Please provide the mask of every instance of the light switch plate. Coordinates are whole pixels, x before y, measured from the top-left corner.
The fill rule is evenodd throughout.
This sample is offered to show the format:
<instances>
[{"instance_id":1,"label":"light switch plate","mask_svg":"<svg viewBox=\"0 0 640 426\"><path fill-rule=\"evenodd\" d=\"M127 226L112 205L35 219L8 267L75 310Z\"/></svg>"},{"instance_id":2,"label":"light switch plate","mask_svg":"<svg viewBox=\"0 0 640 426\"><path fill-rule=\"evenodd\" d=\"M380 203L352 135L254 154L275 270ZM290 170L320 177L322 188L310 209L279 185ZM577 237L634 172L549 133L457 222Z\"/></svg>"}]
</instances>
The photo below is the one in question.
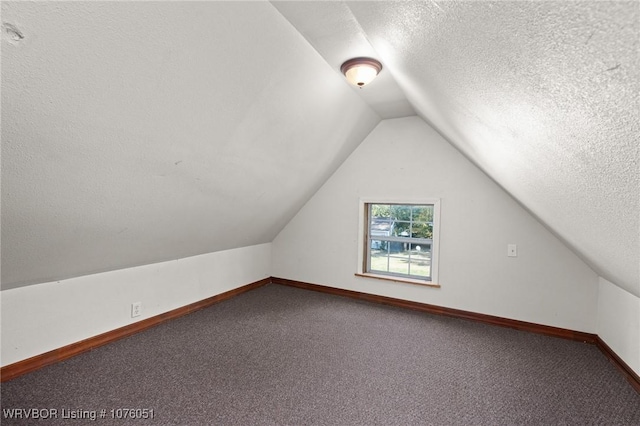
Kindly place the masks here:
<instances>
[{"instance_id":1,"label":"light switch plate","mask_svg":"<svg viewBox=\"0 0 640 426\"><path fill-rule=\"evenodd\" d=\"M507 256L510 257L517 257L517 245L515 244L508 244Z\"/></svg>"}]
</instances>

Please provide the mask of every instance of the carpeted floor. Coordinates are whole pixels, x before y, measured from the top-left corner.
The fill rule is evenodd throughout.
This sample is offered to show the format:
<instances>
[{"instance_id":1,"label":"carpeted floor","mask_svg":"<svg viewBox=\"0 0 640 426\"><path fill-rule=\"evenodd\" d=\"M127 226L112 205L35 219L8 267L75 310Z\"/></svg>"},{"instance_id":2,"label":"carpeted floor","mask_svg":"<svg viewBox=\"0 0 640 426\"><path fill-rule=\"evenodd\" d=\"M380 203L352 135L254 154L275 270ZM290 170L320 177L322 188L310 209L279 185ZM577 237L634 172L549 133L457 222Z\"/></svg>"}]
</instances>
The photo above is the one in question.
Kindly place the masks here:
<instances>
[{"instance_id":1,"label":"carpeted floor","mask_svg":"<svg viewBox=\"0 0 640 426\"><path fill-rule=\"evenodd\" d=\"M275 424L298 425L521 425L640 425L640 397L595 346L466 321L416 312L272 284L1 385L2 409L34 408L59 410L57 424L85 424L266 425ZM153 409L154 420L113 419L111 409ZM50 424L51 420L8 420L3 410L2 424ZM60 418L92 410L96 410L97 421Z\"/></svg>"}]
</instances>

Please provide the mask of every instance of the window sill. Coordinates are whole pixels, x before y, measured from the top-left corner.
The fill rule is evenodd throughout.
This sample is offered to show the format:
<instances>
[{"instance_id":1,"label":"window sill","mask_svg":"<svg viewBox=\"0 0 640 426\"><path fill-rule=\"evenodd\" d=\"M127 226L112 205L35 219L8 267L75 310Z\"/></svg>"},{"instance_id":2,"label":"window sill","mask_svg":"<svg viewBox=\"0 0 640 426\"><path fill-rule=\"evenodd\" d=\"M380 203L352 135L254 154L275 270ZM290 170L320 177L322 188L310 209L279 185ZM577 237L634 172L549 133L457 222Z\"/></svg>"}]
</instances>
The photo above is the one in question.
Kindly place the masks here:
<instances>
[{"instance_id":1,"label":"window sill","mask_svg":"<svg viewBox=\"0 0 640 426\"><path fill-rule=\"evenodd\" d=\"M368 273L355 273L355 276L366 278L370 278L388 281L417 285L436 288L441 288L440 284L413 279L398 277Z\"/></svg>"}]
</instances>

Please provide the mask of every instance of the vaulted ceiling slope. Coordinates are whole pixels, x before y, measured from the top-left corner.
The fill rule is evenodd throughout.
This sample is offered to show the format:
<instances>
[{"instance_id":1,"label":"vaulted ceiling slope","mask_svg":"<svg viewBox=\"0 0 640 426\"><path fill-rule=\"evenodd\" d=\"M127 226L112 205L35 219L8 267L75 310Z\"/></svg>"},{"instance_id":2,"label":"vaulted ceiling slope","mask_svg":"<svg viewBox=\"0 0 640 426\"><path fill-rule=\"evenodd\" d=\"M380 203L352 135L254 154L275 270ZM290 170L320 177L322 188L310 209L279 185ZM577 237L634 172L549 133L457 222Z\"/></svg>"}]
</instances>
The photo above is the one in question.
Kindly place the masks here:
<instances>
[{"instance_id":1,"label":"vaulted ceiling slope","mask_svg":"<svg viewBox=\"0 0 640 426\"><path fill-rule=\"evenodd\" d=\"M640 1L620 2L455 1L369 2L354 1L340 4L332 2L274 2L277 8L322 52L332 38L322 31L339 19L341 33L354 35L344 45L366 39L418 114L435 128L583 258L598 274L640 297L640 123L638 99L640 88L639 40ZM330 52L323 55L334 66L339 65Z\"/></svg>"},{"instance_id":2,"label":"vaulted ceiling slope","mask_svg":"<svg viewBox=\"0 0 640 426\"><path fill-rule=\"evenodd\" d=\"M2 289L271 241L276 234L381 119L269 2L89 2L2 2Z\"/></svg>"},{"instance_id":3,"label":"vaulted ceiling slope","mask_svg":"<svg viewBox=\"0 0 640 426\"><path fill-rule=\"evenodd\" d=\"M640 297L640 170L638 100L640 66L638 62L639 2L449 2L427 1L391 2L272 2L116 3L2 3L3 31L2 52L2 288L269 241L380 119L418 113L608 280ZM360 92L347 86L337 71L342 60L361 54L376 56L385 66L379 78Z\"/></svg>"}]
</instances>

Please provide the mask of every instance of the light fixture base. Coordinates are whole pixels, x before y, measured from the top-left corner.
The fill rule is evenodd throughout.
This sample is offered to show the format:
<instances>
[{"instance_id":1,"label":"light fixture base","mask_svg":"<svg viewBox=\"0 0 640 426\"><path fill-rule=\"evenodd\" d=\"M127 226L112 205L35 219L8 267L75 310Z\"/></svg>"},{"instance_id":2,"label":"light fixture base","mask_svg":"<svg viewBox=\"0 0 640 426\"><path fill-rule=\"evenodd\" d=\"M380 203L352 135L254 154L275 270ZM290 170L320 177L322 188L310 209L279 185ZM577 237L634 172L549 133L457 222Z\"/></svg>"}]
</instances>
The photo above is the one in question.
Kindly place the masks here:
<instances>
[{"instance_id":1,"label":"light fixture base","mask_svg":"<svg viewBox=\"0 0 640 426\"><path fill-rule=\"evenodd\" d=\"M379 73L382 69L382 64L378 61L372 58L364 57L359 57L348 60L342 64L340 69L350 83L356 86L361 87L371 82Z\"/></svg>"}]
</instances>

